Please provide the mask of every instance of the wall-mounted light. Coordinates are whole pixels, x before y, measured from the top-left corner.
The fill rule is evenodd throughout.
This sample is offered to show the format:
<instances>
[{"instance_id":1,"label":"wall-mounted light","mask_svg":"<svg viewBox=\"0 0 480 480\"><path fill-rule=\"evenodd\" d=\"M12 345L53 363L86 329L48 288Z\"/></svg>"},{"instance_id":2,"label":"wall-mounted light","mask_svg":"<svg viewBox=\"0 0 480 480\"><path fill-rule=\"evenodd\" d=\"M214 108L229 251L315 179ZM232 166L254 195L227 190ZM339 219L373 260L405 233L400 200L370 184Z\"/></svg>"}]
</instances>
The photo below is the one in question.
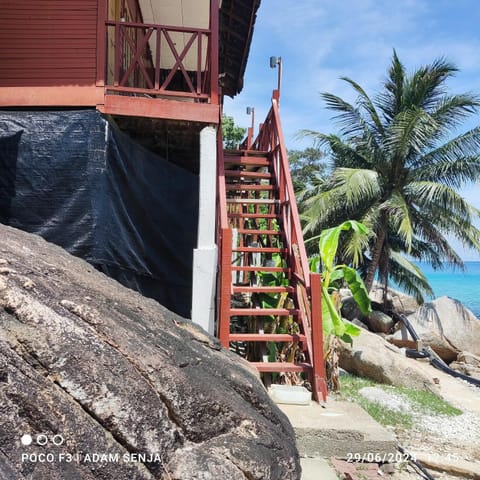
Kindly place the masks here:
<instances>
[{"instance_id":1,"label":"wall-mounted light","mask_svg":"<svg viewBox=\"0 0 480 480\"><path fill-rule=\"evenodd\" d=\"M247 115L251 115L251 122L252 132L254 128L254 119L255 111L254 107L246 107L246 113Z\"/></svg>"},{"instance_id":2,"label":"wall-mounted light","mask_svg":"<svg viewBox=\"0 0 480 480\"><path fill-rule=\"evenodd\" d=\"M277 64L279 64L281 62L281 58L280 57L272 56L270 58L270 68L276 68Z\"/></svg>"}]
</instances>

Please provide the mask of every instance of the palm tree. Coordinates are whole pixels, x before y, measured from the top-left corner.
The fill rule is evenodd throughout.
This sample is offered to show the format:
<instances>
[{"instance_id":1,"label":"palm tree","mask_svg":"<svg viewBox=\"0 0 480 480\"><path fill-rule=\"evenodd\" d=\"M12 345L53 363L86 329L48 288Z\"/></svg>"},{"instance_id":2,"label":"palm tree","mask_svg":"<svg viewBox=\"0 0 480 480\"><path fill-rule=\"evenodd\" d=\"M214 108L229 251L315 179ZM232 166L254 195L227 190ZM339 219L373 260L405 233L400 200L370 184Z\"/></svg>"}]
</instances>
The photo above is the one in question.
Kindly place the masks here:
<instances>
[{"instance_id":1,"label":"palm tree","mask_svg":"<svg viewBox=\"0 0 480 480\"><path fill-rule=\"evenodd\" d=\"M370 291L376 275L385 286L386 293L389 277L422 302L424 294L432 294L430 286L419 268L406 257L426 261L438 269L446 262L463 268L462 260L449 243L448 237L456 237L466 246L480 251L480 231L471 223L480 216L480 211L472 206L457 192L464 183L479 181L480 175L480 126L451 139L453 131L460 126L466 117L476 112L480 104L479 98L472 94L448 95L445 83L458 69L442 57L408 75L394 50L391 66L382 92L371 99L359 84L348 78L343 78L359 95L353 105L330 93L321 94L328 108L335 111L340 128L339 135L305 131L301 133L313 137L317 146L326 147L331 155L333 171L331 176L319 182L304 202L305 235L316 236L321 230L351 219L358 220L370 228L371 235L364 249L363 263L366 287ZM355 250L357 238L353 237L344 246L343 254L348 260Z\"/></svg>"}]
</instances>

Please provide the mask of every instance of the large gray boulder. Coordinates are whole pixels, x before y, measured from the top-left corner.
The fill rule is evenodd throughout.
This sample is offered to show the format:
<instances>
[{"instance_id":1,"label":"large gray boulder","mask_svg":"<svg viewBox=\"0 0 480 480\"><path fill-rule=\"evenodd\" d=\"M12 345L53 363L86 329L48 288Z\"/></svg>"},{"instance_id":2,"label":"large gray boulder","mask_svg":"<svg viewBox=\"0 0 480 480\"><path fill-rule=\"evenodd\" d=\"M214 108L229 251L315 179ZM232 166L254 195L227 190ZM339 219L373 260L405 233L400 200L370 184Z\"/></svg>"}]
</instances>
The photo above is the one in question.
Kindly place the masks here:
<instances>
[{"instance_id":1,"label":"large gray boulder","mask_svg":"<svg viewBox=\"0 0 480 480\"><path fill-rule=\"evenodd\" d=\"M424 305L413 314L407 317L425 346L431 347L444 361L449 362L456 360L458 355L462 351L468 351L475 355L480 355L480 322L471 311L460 302L451 298L444 296ZM404 331L400 330L390 337L392 343L401 344L411 338Z\"/></svg>"},{"instance_id":2,"label":"large gray boulder","mask_svg":"<svg viewBox=\"0 0 480 480\"><path fill-rule=\"evenodd\" d=\"M402 350L387 342L379 335L363 330L359 336L353 339L353 345L340 342L339 355L339 365L349 373L369 378L381 383L422 389L434 387L433 377L427 375L423 369L418 365L417 361L406 357Z\"/></svg>"},{"instance_id":3,"label":"large gray boulder","mask_svg":"<svg viewBox=\"0 0 480 480\"><path fill-rule=\"evenodd\" d=\"M0 225L0 480L39 479L93 480L212 479L300 479L300 470L293 429L286 418L270 400L258 377L246 362L220 347L219 343L199 328L94 270L90 265L40 238ZM45 462L40 454L52 454Z\"/></svg>"},{"instance_id":4,"label":"large gray boulder","mask_svg":"<svg viewBox=\"0 0 480 480\"><path fill-rule=\"evenodd\" d=\"M380 311L375 310L368 316L368 321L369 325L373 332L382 333L389 333L394 325L394 322L392 318L386 314Z\"/></svg>"}]
</instances>

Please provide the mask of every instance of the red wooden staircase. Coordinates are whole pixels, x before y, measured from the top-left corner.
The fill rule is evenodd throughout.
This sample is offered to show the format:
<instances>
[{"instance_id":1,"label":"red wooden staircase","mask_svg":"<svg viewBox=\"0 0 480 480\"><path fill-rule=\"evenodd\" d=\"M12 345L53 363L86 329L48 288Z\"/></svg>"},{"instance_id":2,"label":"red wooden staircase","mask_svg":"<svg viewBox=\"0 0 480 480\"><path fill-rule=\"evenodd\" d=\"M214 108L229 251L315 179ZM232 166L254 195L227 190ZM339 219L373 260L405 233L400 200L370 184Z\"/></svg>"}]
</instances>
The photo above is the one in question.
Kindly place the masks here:
<instances>
[{"instance_id":1,"label":"red wooden staircase","mask_svg":"<svg viewBox=\"0 0 480 480\"><path fill-rule=\"evenodd\" d=\"M281 374L296 384L304 377L310 383L314 399L325 402L327 393L325 378L321 317L321 287L319 274L310 273L281 129L277 99L273 98L271 109L255 142L248 149L236 151L223 151L220 142L218 154L218 240L220 248L220 261L218 290L218 335L224 347L235 350L247 358L263 374L265 383L277 380Z\"/></svg>"}]
</instances>

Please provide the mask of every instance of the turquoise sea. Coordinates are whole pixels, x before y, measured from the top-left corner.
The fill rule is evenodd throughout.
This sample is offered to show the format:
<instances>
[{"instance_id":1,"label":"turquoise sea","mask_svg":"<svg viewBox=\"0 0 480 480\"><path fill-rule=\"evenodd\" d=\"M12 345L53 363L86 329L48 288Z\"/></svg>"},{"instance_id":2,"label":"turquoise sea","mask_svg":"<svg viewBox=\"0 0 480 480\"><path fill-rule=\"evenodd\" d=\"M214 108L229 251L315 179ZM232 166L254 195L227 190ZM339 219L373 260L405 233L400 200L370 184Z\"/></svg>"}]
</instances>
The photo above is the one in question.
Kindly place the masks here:
<instances>
[{"instance_id":1,"label":"turquoise sea","mask_svg":"<svg viewBox=\"0 0 480 480\"><path fill-rule=\"evenodd\" d=\"M434 271L431 266L421 263L419 265L429 281L435 294L435 298L442 296L448 296L457 299L467 307L480 319L480 262L465 262L466 271L447 269Z\"/></svg>"}]
</instances>

